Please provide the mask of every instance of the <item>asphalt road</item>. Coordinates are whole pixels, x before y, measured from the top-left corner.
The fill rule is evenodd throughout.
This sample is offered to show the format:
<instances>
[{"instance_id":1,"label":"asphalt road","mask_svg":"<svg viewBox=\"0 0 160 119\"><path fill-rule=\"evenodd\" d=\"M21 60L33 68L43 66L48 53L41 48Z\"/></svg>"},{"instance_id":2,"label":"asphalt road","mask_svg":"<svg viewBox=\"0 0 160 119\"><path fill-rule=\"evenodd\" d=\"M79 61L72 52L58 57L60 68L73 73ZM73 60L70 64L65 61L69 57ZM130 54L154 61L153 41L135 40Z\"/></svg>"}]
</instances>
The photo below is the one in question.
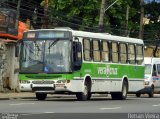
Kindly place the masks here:
<instances>
[{"instance_id":1,"label":"asphalt road","mask_svg":"<svg viewBox=\"0 0 160 119\"><path fill-rule=\"evenodd\" d=\"M65 96L57 98L51 97L48 98L44 101L39 101L33 98L31 99L21 99L1 100L0 103L0 113L1 111L0 119L32 119L73 119L86 119L111 119L109 118L116 119L128 119L132 119L136 118L141 119L160 119L160 95L155 95L155 97L154 98L150 98L149 99L147 95L145 95L140 98L136 98L135 95L129 95L127 99L128 100L111 100L111 96L101 97L99 96L93 97L88 101L77 101L75 96Z\"/></svg>"}]
</instances>

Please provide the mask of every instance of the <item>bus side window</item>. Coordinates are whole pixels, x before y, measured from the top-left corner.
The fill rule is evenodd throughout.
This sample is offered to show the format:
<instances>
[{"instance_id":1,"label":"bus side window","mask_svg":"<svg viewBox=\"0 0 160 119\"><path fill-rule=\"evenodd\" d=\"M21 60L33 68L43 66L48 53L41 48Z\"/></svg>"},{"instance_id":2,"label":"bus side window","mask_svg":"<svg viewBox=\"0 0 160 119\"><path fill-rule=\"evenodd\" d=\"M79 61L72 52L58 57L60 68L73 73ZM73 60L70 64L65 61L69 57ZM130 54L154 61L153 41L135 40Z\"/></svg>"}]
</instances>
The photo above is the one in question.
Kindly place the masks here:
<instances>
[{"instance_id":1,"label":"bus side window","mask_svg":"<svg viewBox=\"0 0 160 119\"><path fill-rule=\"evenodd\" d=\"M93 46L93 61L100 61L101 60L100 55L100 42L97 40L93 40L92 44Z\"/></svg>"},{"instance_id":2,"label":"bus side window","mask_svg":"<svg viewBox=\"0 0 160 119\"><path fill-rule=\"evenodd\" d=\"M112 42L112 62L114 63L118 63L118 56L119 58L118 53L118 43L114 42Z\"/></svg>"},{"instance_id":3,"label":"bus side window","mask_svg":"<svg viewBox=\"0 0 160 119\"><path fill-rule=\"evenodd\" d=\"M127 55L126 44L122 43L120 43L120 59L121 63L126 63L127 61Z\"/></svg>"},{"instance_id":4,"label":"bus side window","mask_svg":"<svg viewBox=\"0 0 160 119\"><path fill-rule=\"evenodd\" d=\"M83 47L84 60L90 61L91 59L91 44L89 39L83 39L83 43L84 49Z\"/></svg>"},{"instance_id":5,"label":"bus side window","mask_svg":"<svg viewBox=\"0 0 160 119\"><path fill-rule=\"evenodd\" d=\"M143 46L137 45L136 48L136 60L137 64L142 64L143 60Z\"/></svg>"},{"instance_id":6,"label":"bus side window","mask_svg":"<svg viewBox=\"0 0 160 119\"><path fill-rule=\"evenodd\" d=\"M128 47L128 60L130 64L135 64L135 48L134 44L129 44Z\"/></svg>"},{"instance_id":7,"label":"bus side window","mask_svg":"<svg viewBox=\"0 0 160 119\"><path fill-rule=\"evenodd\" d=\"M157 74L156 69L156 65L154 63L153 67L152 76L156 76Z\"/></svg>"},{"instance_id":8,"label":"bus side window","mask_svg":"<svg viewBox=\"0 0 160 119\"><path fill-rule=\"evenodd\" d=\"M109 43L107 41L103 41L101 42L102 44L102 54L101 52L102 56L102 61L107 62L109 61Z\"/></svg>"}]
</instances>

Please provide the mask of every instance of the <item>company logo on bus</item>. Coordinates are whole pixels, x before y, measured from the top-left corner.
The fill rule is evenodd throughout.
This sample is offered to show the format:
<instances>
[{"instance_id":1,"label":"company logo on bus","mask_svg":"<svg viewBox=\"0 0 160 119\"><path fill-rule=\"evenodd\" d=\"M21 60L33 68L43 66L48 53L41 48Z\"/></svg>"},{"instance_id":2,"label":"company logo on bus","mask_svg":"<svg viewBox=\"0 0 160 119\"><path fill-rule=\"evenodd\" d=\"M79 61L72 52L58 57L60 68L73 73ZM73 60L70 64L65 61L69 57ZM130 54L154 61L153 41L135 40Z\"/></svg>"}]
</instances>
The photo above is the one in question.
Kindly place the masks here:
<instances>
[{"instance_id":1,"label":"company logo on bus","mask_svg":"<svg viewBox=\"0 0 160 119\"><path fill-rule=\"evenodd\" d=\"M109 65L105 66L107 67L98 67L98 74L112 75L117 75L118 73L118 68L109 67L111 66Z\"/></svg>"}]
</instances>

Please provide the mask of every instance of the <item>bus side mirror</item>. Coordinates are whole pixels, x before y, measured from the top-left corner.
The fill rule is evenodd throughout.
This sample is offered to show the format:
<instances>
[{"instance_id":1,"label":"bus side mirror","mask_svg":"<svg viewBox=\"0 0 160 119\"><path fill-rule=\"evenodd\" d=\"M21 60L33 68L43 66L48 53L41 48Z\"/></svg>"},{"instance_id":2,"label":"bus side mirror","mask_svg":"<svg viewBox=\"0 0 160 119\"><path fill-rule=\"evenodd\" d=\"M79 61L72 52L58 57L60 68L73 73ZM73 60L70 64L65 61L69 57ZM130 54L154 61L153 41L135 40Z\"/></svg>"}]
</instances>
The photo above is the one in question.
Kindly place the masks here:
<instances>
[{"instance_id":1,"label":"bus side mirror","mask_svg":"<svg viewBox=\"0 0 160 119\"><path fill-rule=\"evenodd\" d=\"M79 70L81 66L82 62L82 46L80 42L73 42L73 51L74 65L74 69Z\"/></svg>"}]
</instances>

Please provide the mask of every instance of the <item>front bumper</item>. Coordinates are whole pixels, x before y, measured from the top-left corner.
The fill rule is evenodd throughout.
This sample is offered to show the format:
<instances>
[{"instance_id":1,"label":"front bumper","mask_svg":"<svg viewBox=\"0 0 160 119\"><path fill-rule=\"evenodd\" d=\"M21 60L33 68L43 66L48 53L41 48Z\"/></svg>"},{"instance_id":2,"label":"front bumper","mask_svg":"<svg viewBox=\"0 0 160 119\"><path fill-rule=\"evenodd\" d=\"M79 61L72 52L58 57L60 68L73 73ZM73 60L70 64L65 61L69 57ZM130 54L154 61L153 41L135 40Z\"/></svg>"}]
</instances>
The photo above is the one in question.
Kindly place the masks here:
<instances>
[{"instance_id":1,"label":"front bumper","mask_svg":"<svg viewBox=\"0 0 160 119\"><path fill-rule=\"evenodd\" d=\"M53 93L64 92L70 92L72 91L68 90L66 86L64 85L66 84L47 84L49 85L45 84L40 84L42 85L32 85L32 91L36 93L49 93L53 94L51 93L55 94Z\"/></svg>"}]
</instances>

